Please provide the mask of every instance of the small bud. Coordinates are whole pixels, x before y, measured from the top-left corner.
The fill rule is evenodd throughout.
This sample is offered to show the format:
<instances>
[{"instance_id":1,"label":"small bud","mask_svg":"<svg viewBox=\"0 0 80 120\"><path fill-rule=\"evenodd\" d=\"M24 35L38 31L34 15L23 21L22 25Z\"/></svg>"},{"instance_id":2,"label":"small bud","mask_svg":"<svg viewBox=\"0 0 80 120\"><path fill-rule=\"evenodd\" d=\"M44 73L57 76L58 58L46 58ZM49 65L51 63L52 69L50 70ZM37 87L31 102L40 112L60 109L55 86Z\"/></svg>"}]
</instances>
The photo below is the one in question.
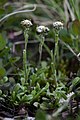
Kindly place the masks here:
<instances>
[{"instance_id":1,"label":"small bud","mask_svg":"<svg viewBox=\"0 0 80 120\"><path fill-rule=\"evenodd\" d=\"M57 30L63 29L63 23L59 21L53 23L53 27Z\"/></svg>"},{"instance_id":2,"label":"small bud","mask_svg":"<svg viewBox=\"0 0 80 120\"><path fill-rule=\"evenodd\" d=\"M49 28L44 26L38 26L36 29L37 32L40 33L45 33L49 32Z\"/></svg>"},{"instance_id":3,"label":"small bud","mask_svg":"<svg viewBox=\"0 0 80 120\"><path fill-rule=\"evenodd\" d=\"M29 20L23 20L22 22L21 20L21 25L28 28L32 26L32 22Z\"/></svg>"}]
</instances>

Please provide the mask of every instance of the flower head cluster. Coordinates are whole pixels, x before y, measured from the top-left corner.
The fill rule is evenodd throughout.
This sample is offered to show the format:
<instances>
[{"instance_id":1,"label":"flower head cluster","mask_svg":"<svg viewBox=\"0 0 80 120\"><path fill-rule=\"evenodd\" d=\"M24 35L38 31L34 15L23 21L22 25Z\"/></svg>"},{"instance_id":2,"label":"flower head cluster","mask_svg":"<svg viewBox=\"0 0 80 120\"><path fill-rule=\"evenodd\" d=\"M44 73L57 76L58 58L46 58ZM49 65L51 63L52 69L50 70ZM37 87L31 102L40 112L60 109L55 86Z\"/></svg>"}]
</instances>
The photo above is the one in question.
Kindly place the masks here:
<instances>
[{"instance_id":1,"label":"flower head cluster","mask_svg":"<svg viewBox=\"0 0 80 120\"><path fill-rule=\"evenodd\" d=\"M55 22L53 24L54 29L58 31L59 30L63 29L63 23L59 21Z\"/></svg>"},{"instance_id":2,"label":"flower head cluster","mask_svg":"<svg viewBox=\"0 0 80 120\"><path fill-rule=\"evenodd\" d=\"M21 21L21 25L27 28L31 27L32 26L32 22L31 21L26 19L26 20Z\"/></svg>"},{"instance_id":3,"label":"flower head cluster","mask_svg":"<svg viewBox=\"0 0 80 120\"><path fill-rule=\"evenodd\" d=\"M37 32L40 33L45 33L49 32L49 28L44 26L38 26L36 29Z\"/></svg>"}]
</instances>

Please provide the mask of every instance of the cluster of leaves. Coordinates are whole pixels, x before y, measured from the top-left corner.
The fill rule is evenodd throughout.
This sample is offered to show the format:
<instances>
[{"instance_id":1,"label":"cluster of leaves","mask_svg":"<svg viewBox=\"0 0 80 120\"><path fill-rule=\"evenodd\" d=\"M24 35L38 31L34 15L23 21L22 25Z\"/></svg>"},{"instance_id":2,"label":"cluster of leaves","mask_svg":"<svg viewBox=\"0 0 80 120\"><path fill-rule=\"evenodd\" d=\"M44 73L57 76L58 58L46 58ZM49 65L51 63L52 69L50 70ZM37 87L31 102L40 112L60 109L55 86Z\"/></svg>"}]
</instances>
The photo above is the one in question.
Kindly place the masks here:
<instances>
[{"instance_id":1,"label":"cluster of leaves","mask_svg":"<svg viewBox=\"0 0 80 120\"><path fill-rule=\"evenodd\" d=\"M65 85L62 83L60 81L57 88L53 87L55 86L54 82L54 78L50 77L49 76L49 72L50 70L48 66L47 66L44 68L39 69L33 73L32 74L30 69L30 75L29 75L30 77L28 78L28 82L26 82L23 76L23 70L20 74L20 77L18 81L17 82L16 84L15 78L14 80L11 76L9 79L6 77L5 76L2 80L1 78L0 95L0 99L4 99L5 101L5 98L10 101L11 104L18 105L24 103L26 103L30 105L32 104L36 107L38 108L39 107L43 109L47 109L46 110L50 108L55 108L53 107L58 105L58 102L62 97L66 99L66 94L65 96L66 89Z\"/></svg>"}]
</instances>

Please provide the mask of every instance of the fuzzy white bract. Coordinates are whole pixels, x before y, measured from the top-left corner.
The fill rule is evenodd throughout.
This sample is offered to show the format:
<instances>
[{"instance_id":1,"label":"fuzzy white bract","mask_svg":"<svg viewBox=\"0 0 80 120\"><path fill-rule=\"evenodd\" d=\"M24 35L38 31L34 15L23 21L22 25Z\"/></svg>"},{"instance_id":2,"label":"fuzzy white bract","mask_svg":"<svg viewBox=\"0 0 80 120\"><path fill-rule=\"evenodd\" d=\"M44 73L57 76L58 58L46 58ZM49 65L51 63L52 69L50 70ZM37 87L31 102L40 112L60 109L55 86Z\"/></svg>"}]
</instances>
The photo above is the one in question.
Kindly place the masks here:
<instances>
[{"instance_id":1,"label":"fuzzy white bract","mask_svg":"<svg viewBox=\"0 0 80 120\"><path fill-rule=\"evenodd\" d=\"M38 26L36 29L37 32L40 33L45 33L49 32L49 28L44 26Z\"/></svg>"},{"instance_id":2,"label":"fuzzy white bract","mask_svg":"<svg viewBox=\"0 0 80 120\"><path fill-rule=\"evenodd\" d=\"M26 20L21 21L21 25L27 27L29 27L33 25L31 21L26 19Z\"/></svg>"},{"instance_id":3,"label":"fuzzy white bract","mask_svg":"<svg viewBox=\"0 0 80 120\"><path fill-rule=\"evenodd\" d=\"M57 30L63 29L63 23L59 21L55 21L57 22L53 22L53 27Z\"/></svg>"}]
</instances>

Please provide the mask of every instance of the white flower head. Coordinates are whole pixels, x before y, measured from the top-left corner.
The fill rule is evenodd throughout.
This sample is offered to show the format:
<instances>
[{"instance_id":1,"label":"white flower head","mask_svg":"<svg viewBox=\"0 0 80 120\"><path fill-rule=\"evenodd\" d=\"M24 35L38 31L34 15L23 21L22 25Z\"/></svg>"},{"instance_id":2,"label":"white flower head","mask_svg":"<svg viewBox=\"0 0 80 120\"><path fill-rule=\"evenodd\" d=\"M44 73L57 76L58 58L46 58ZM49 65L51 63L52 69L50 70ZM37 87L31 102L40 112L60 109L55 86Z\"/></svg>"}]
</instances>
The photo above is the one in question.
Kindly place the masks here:
<instances>
[{"instance_id":1,"label":"white flower head","mask_svg":"<svg viewBox=\"0 0 80 120\"><path fill-rule=\"evenodd\" d=\"M33 25L31 21L26 19L26 20L21 21L21 25L27 27L28 28L32 26Z\"/></svg>"},{"instance_id":2,"label":"white flower head","mask_svg":"<svg viewBox=\"0 0 80 120\"><path fill-rule=\"evenodd\" d=\"M59 21L57 21L53 23L53 27L57 30L63 29L63 23Z\"/></svg>"},{"instance_id":3,"label":"white flower head","mask_svg":"<svg viewBox=\"0 0 80 120\"><path fill-rule=\"evenodd\" d=\"M36 29L37 32L40 33L45 33L49 32L49 28L44 26L38 26Z\"/></svg>"}]
</instances>

